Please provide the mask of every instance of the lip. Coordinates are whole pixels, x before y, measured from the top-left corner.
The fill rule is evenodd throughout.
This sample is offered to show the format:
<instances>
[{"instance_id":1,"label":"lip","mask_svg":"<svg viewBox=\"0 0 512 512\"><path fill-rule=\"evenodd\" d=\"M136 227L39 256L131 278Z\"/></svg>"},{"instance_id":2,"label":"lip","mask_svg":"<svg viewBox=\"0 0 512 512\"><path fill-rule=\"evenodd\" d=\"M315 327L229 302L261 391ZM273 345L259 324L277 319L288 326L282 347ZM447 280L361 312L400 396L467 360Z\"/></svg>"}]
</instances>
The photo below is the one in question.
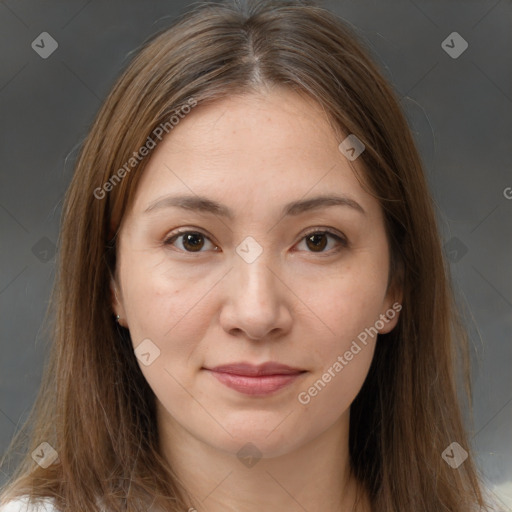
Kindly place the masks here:
<instances>
[{"instance_id":1,"label":"lip","mask_svg":"<svg viewBox=\"0 0 512 512\"><path fill-rule=\"evenodd\" d=\"M239 392L249 395L267 395L275 392L289 385L307 371L274 362L269 362L259 365L253 365L249 363L241 362L230 364L217 366L211 369L204 368L223 384Z\"/></svg>"},{"instance_id":2,"label":"lip","mask_svg":"<svg viewBox=\"0 0 512 512\"><path fill-rule=\"evenodd\" d=\"M294 368L277 362L270 361L259 365L255 365L245 362L239 362L222 365L217 366L211 369L211 371L253 377L258 376L298 374L304 371L298 368Z\"/></svg>"}]
</instances>

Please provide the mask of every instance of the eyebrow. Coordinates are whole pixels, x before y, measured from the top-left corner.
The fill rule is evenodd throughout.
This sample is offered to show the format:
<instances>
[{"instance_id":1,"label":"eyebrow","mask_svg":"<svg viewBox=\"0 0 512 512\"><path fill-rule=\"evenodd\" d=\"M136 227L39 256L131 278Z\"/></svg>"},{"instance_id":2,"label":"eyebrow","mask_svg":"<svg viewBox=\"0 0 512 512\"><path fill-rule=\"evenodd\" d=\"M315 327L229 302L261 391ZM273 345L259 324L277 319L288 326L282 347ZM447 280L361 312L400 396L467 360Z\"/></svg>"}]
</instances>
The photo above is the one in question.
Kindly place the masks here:
<instances>
[{"instance_id":1,"label":"eyebrow","mask_svg":"<svg viewBox=\"0 0 512 512\"><path fill-rule=\"evenodd\" d=\"M168 207L176 207L188 210L209 213L227 218L232 221L235 216L233 211L226 206L205 196L191 195L180 195L178 196L167 196L157 200L152 203L146 208L145 213ZM287 204L283 207L282 216L296 216L306 212L332 206L342 206L349 207L366 216L365 210L359 203L347 196L331 195L323 195L308 199L298 200Z\"/></svg>"}]
</instances>

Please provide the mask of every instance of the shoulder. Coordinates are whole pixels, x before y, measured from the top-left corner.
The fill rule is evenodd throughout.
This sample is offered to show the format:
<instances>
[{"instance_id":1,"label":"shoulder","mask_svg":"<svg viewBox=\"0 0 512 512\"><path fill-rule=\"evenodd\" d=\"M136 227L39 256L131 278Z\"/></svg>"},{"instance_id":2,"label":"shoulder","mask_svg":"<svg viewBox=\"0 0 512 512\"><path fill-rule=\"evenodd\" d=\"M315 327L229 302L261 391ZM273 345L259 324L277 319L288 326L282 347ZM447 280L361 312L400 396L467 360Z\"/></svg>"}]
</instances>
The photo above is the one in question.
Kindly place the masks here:
<instances>
[{"instance_id":1,"label":"shoulder","mask_svg":"<svg viewBox=\"0 0 512 512\"><path fill-rule=\"evenodd\" d=\"M512 483L504 483L506 484L494 485L485 485L483 488L484 496L491 507L493 512L508 512L512 511Z\"/></svg>"},{"instance_id":2,"label":"shoulder","mask_svg":"<svg viewBox=\"0 0 512 512\"><path fill-rule=\"evenodd\" d=\"M49 498L41 499L31 503L29 501L29 496L23 496L6 503L0 507L0 512L60 512L53 506L53 499Z\"/></svg>"}]
</instances>

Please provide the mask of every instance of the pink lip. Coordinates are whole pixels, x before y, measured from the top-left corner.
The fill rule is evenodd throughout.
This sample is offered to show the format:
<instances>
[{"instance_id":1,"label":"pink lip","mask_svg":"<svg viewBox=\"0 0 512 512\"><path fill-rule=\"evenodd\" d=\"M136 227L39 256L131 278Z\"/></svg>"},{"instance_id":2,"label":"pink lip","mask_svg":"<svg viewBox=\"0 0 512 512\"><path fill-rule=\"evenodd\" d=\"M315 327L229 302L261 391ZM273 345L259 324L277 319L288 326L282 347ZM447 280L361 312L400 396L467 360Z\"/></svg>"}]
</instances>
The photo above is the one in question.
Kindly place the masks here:
<instances>
[{"instance_id":1,"label":"pink lip","mask_svg":"<svg viewBox=\"0 0 512 512\"><path fill-rule=\"evenodd\" d=\"M223 384L242 393L250 395L266 395L281 389L290 384L303 374L305 371L275 362L269 362L257 366L247 363L237 363L218 366L211 369L205 368Z\"/></svg>"}]
</instances>

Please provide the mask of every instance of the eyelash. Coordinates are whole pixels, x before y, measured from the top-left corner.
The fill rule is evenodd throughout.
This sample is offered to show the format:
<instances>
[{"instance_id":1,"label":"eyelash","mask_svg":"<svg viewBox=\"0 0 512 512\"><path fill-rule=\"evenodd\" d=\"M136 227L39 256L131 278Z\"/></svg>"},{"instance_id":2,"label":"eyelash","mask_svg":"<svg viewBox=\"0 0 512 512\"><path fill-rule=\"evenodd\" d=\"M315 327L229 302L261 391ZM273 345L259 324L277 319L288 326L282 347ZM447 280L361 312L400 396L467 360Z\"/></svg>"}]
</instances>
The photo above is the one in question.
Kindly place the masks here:
<instances>
[{"instance_id":1,"label":"eyelash","mask_svg":"<svg viewBox=\"0 0 512 512\"><path fill-rule=\"evenodd\" d=\"M328 255L336 253L343 248L349 247L348 241L342 236L335 231L328 228L314 228L303 235L300 240L299 243L306 239L309 236L314 234L321 235L328 235L337 240L341 247L336 248L329 251L323 251L316 253L313 251L306 251L312 254L324 255ZM206 238L214 245L215 245L206 234L199 230L182 229L170 234L164 241L164 245L171 245L178 239L180 235L191 234L198 234ZM180 252L184 252L188 254L199 254L206 251L200 251L196 252L190 251L183 251L179 249Z\"/></svg>"}]
</instances>

